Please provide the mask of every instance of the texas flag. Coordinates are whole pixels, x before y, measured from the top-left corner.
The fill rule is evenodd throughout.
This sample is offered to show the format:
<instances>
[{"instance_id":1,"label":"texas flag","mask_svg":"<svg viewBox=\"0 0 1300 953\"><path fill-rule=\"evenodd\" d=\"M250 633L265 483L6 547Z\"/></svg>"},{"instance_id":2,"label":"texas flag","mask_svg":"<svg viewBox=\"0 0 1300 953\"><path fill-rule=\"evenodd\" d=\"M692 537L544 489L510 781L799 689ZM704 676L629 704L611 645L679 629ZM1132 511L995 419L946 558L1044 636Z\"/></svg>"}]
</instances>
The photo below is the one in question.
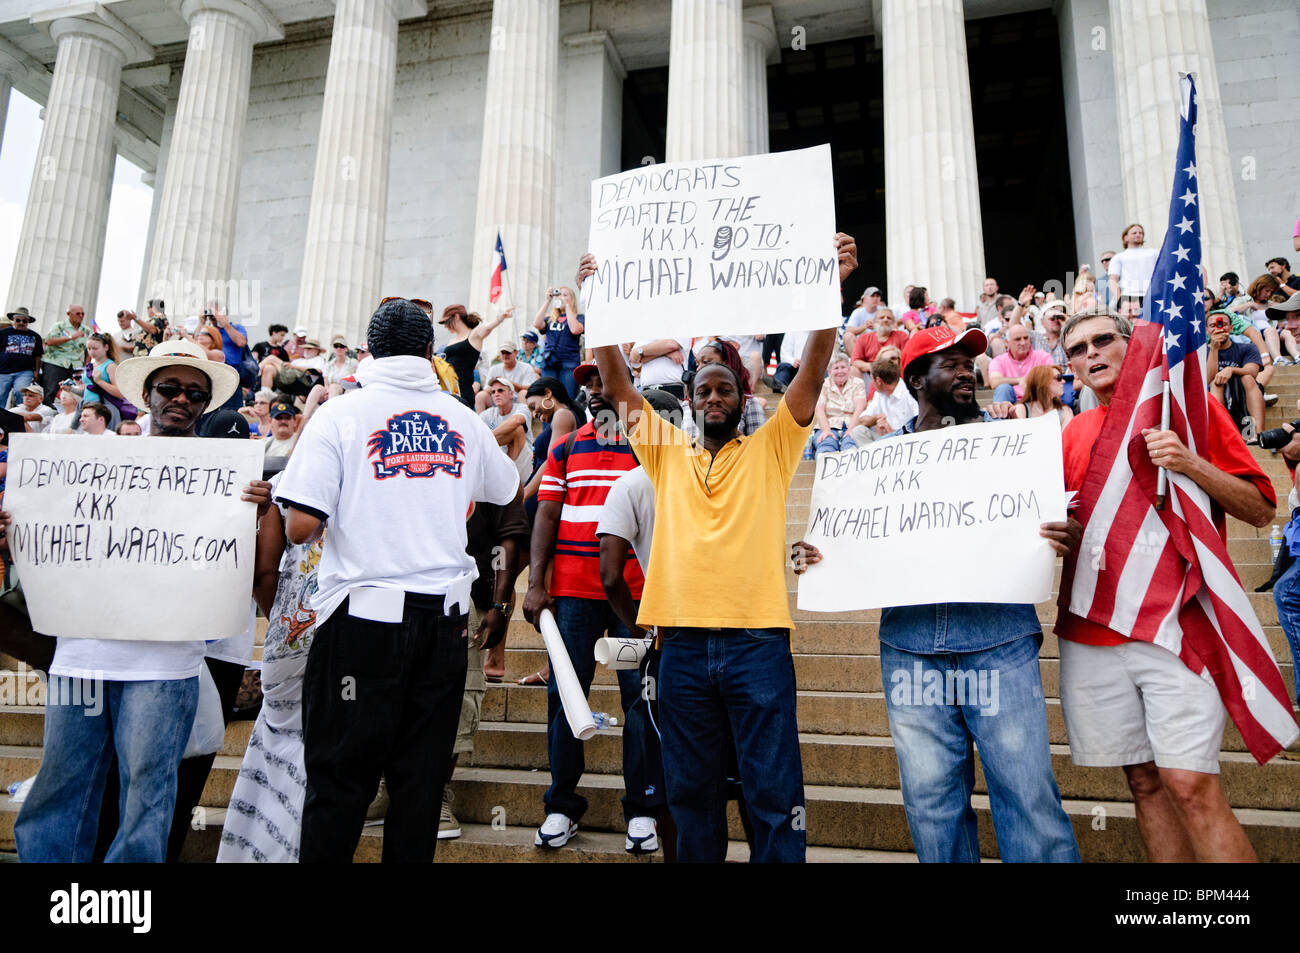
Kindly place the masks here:
<instances>
[{"instance_id":1,"label":"texas flag","mask_svg":"<svg viewBox=\"0 0 1300 953\"><path fill-rule=\"evenodd\" d=\"M494 260L491 274L490 291L490 303L496 303L500 297L502 292L503 277L507 267L501 236L498 231L494 252Z\"/></svg>"}]
</instances>

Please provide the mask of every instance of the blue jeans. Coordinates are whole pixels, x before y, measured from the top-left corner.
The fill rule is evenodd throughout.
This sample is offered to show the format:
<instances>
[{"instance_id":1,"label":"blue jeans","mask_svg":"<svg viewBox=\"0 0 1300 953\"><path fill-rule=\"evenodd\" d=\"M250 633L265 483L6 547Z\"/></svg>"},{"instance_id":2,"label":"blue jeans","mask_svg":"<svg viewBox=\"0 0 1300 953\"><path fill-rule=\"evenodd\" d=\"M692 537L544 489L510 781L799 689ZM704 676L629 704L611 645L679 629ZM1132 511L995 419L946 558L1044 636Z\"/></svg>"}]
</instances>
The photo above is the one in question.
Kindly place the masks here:
<instances>
[{"instance_id":1,"label":"blue jeans","mask_svg":"<svg viewBox=\"0 0 1300 953\"><path fill-rule=\"evenodd\" d=\"M993 402L1004 402L1015 403L1017 399L1015 392L1014 386L1010 384L1002 384L994 389Z\"/></svg>"},{"instance_id":2,"label":"blue jeans","mask_svg":"<svg viewBox=\"0 0 1300 953\"><path fill-rule=\"evenodd\" d=\"M573 377L573 372L580 364L580 360L553 361L549 360L543 366L542 376L551 376L557 379L564 385L570 396L576 398L580 389Z\"/></svg>"},{"instance_id":3,"label":"blue jeans","mask_svg":"<svg viewBox=\"0 0 1300 953\"><path fill-rule=\"evenodd\" d=\"M48 680L42 759L38 774L15 824L15 837L21 862L91 862L107 774L115 752L119 769L119 828L105 858L106 862L164 862L175 801L178 770L198 703L198 678L138 681L87 680L51 675Z\"/></svg>"},{"instance_id":4,"label":"blue jeans","mask_svg":"<svg viewBox=\"0 0 1300 953\"><path fill-rule=\"evenodd\" d=\"M1274 585L1273 591L1279 622L1287 639L1291 651L1293 666L1293 676L1297 692L1300 693L1300 559L1297 559L1283 574Z\"/></svg>"},{"instance_id":5,"label":"blue jeans","mask_svg":"<svg viewBox=\"0 0 1300 953\"><path fill-rule=\"evenodd\" d=\"M11 393L15 398L15 404L20 396L22 389L32 383L34 375L32 369L5 374L0 374L0 409L7 409L9 405L9 400Z\"/></svg>"},{"instance_id":6,"label":"blue jeans","mask_svg":"<svg viewBox=\"0 0 1300 953\"><path fill-rule=\"evenodd\" d=\"M798 371L792 364L786 363L779 363L773 374L773 378L781 391L787 389Z\"/></svg>"},{"instance_id":7,"label":"blue jeans","mask_svg":"<svg viewBox=\"0 0 1300 953\"><path fill-rule=\"evenodd\" d=\"M991 804L993 821L1001 860L1012 862L1078 862L1080 858L1070 821L1064 811L1051 766L1045 704L1038 662L1039 636L1028 635L985 651L932 655L906 653L881 642L882 677L891 731L899 764L902 793L912 841L921 862L979 862L976 815L971 805L975 776L972 742L978 747Z\"/></svg>"},{"instance_id":8,"label":"blue jeans","mask_svg":"<svg viewBox=\"0 0 1300 953\"><path fill-rule=\"evenodd\" d=\"M646 721L646 707L641 695L640 671L633 669L617 671L624 718L621 740L625 791L622 801L625 819L653 814L647 800L656 796L654 779L659 775L658 766L647 763L658 754L648 750L649 727ZM565 814L576 822L585 814L589 802L575 790L585 769L584 743L575 738L564 713L556 680L553 676L547 685L548 705L547 744L552 783L544 796L545 812ZM628 638L632 635L605 600L555 596L555 619L583 693L589 692L596 666L594 651L596 641L607 633L610 638Z\"/></svg>"},{"instance_id":9,"label":"blue jeans","mask_svg":"<svg viewBox=\"0 0 1300 953\"><path fill-rule=\"evenodd\" d=\"M819 456L825 453L856 449L856 444L845 425L828 431L816 430L813 435L813 441L816 455Z\"/></svg>"},{"instance_id":10,"label":"blue jeans","mask_svg":"<svg viewBox=\"0 0 1300 953\"><path fill-rule=\"evenodd\" d=\"M674 629L666 634L660 663L658 693L668 807L678 830L677 855L678 862L723 862L727 847L727 725L732 729L743 794L754 831L752 862L804 862L806 852L804 787L796 715L796 686L787 629Z\"/></svg>"}]
</instances>

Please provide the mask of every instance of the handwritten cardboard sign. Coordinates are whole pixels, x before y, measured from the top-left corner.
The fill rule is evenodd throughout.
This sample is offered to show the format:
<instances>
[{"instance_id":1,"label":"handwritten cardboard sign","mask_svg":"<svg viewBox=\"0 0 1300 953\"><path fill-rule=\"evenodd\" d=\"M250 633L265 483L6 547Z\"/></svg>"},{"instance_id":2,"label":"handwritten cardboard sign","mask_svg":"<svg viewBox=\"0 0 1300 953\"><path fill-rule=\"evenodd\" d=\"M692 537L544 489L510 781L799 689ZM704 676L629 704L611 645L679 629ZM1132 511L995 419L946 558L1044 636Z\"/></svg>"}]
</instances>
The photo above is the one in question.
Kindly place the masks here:
<instances>
[{"instance_id":1,"label":"handwritten cardboard sign","mask_svg":"<svg viewBox=\"0 0 1300 953\"><path fill-rule=\"evenodd\" d=\"M590 247L599 269L582 288L589 347L653 338L777 332L834 327L840 322L840 299L830 147L826 146L733 159L652 165L592 181Z\"/></svg>"},{"instance_id":2,"label":"handwritten cardboard sign","mask_svg":"<svg viewBox=\"0 0 1300 953\"><path fill-rule=\"evenodd\" d=\"M263 450L256 442L219 439L16 434L11 441L4 507L12 516L8 541L35 631L55 636L147 640L221 639L246 629L254 556L256 507L239 499L247 483L261 477Z\"/></svg>"},{"instance_id":3,"label":"handwritten cardboard sign","mask_svg":"<svg viewBox=\"0 0 1300 953\"><path fill-rule=\"evenodd\" d=\"M1060 426L1055 413L1034 419L968 424L879 440L866 447L818 457L805 540L820 548L824 559L799 577L798 607L818 611L841 611L946 602L1037 603L1050 598L1056 555L1039 533L1040 523L1066 520Z\"/></svg>"}]
</instances>

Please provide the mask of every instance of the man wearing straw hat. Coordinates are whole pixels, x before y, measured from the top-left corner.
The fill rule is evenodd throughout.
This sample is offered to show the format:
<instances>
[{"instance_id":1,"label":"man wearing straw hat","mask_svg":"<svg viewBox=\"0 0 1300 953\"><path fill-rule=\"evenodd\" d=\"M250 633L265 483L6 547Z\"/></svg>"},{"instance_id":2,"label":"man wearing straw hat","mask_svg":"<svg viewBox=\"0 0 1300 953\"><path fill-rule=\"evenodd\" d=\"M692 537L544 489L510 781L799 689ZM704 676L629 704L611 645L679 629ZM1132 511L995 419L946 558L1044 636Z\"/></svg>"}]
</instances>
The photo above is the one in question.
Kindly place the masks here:
<instances>
[{"instance_id":1,"label":"man wearing straw hat","mask_svg":"<svg viewBox=\"0 0 1300 953\"><path fill-rule=\"evenodd\" d=\"M198 699L198 677L205 650L204 640L157 641L78 638L60 635L49 671L41 768L15 824L15 837L22 862L90 862L94 846L108 768L116 754L120 777L120 824L105 859L109 862L163 862L176 795L177 771L193 722ZM238 389L238 372L224 363L209 361L198 346L182 339L157 344L146 357L128 359L119 366L116 382L125 397L137 406L149 408L151 436L194 437L197 423L207 407L221 405ZM271 502L270 484L257 479L245 487L240 499L256 505L259 519ZM9 514L0 512L0 546L9 521Z\"/></svg>"}]
</instances>

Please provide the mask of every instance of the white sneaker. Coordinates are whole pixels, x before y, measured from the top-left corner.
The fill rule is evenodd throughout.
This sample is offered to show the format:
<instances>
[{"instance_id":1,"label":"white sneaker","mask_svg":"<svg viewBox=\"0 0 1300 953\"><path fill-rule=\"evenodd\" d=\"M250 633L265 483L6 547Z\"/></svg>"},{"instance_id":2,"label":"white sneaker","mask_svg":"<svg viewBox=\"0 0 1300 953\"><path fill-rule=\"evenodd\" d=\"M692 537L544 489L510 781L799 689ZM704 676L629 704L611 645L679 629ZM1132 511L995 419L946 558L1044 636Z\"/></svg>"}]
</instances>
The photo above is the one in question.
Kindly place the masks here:
<instances>
[{"instance_id":1,"label":"white sneaker","mask_svg":"<svg viewBox=\"0 0 1300 953\"><path fill-rule=\"evenodd\" d=\"M535 838L535 846L557 848L565 845L578 830L578 824L565 815L560 813L547 814L546 819L537 832Z\"/></svg>"},{"instance_id":2,"label":"white sneaker","mask_svg":"<svg viewBox=\"0 0 1300 953\"><path fill-rule=\"evenodd\" d=\"M658 850L657 829L657 824L654 818L646 816L639 816L631 819L628 823L625 850L631 853L649 853Z\"/></svg>"},{"instance_id":3,"label":"white sneaker","mask_svg":"<svg viewBox=\"0 0 1300 953\"><path fill-rule=\"evenodd\" d=\"M1273 406L1279 399L1279 395L1272 393L1266 393L1264 394L1266 406Z\"/></svg>"}]
</instances>

